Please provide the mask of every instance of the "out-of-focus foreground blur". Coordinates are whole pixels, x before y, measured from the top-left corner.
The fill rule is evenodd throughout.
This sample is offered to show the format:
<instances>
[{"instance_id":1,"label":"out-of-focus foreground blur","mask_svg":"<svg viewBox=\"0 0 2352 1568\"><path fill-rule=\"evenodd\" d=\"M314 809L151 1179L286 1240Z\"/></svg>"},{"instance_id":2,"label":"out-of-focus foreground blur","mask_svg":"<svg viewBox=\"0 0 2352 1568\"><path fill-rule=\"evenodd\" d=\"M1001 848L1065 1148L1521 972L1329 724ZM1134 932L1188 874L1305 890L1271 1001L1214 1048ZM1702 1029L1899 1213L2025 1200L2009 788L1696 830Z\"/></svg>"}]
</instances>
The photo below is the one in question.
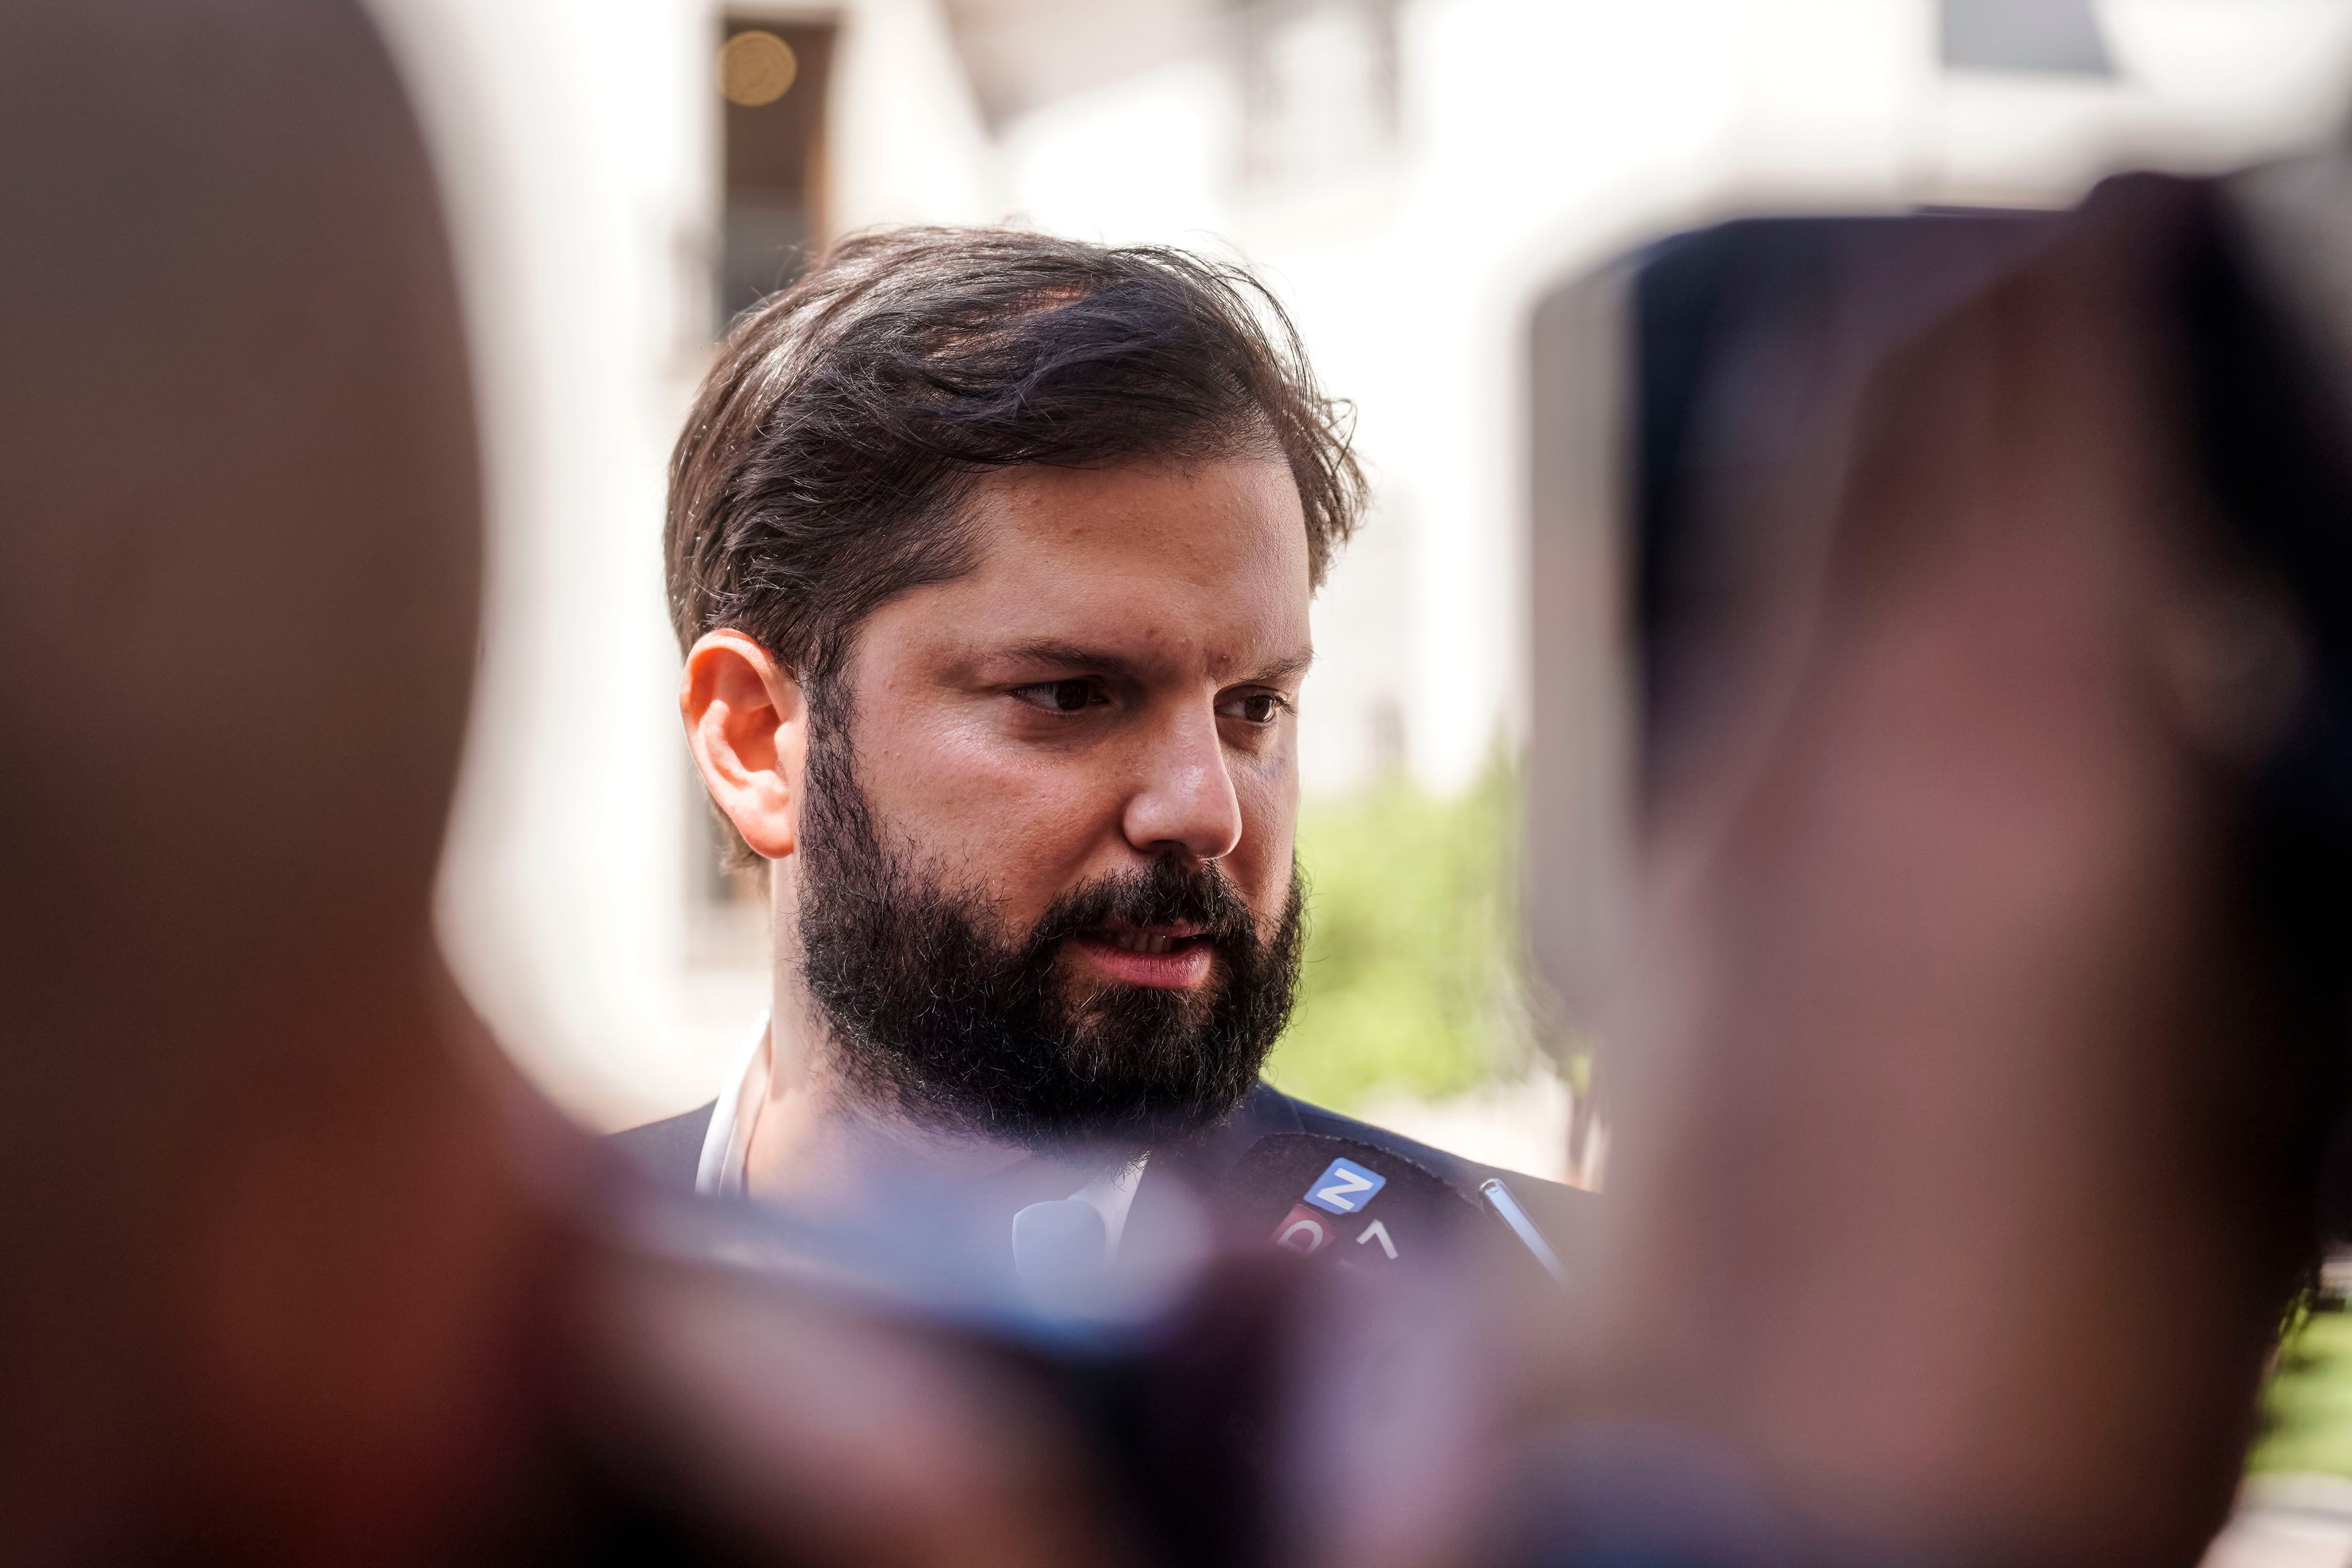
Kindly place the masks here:
<instances>
[{"instance_id":1,"label":"out-of-focus foreground blur","mask_svg":"<svg viewBox=\"0 0 2352 1568\"><path fill-rule=\"evenodd\" d=\"M1316 606L1318 664L1303 703L1304 853L1318 891L1304 1003L1273 1071L1283 1086L1515 1167L1560 1174L1586 1037L1520 984L1519 907L1557 927L1559 878L1527 870L1516 825L1531 699L1525 340L1537 299L1652 237L1737 213L1903 211L1926 204L2061 206L2114 168L2222 169L2311 143L2335 127L2352 76L2352 4L2331 0L846 0L833 5L377 0L426 119L454 214L482 385L494 536L485 678L442 901L444 936L471 994L532 1075L593 1125L620 1126L707 1100L767 983L756 905L718 873L708 817L678 735L656 547L665 459L718 329L827 236L878 222L1015 220L1091 238L1174 241L1237 254L1265 268L1297 314L1325 383L1357 404L1377 511ZM1548 612L1591 613L1606 598L1586 580Z\"/></svg>"}]
</instances>

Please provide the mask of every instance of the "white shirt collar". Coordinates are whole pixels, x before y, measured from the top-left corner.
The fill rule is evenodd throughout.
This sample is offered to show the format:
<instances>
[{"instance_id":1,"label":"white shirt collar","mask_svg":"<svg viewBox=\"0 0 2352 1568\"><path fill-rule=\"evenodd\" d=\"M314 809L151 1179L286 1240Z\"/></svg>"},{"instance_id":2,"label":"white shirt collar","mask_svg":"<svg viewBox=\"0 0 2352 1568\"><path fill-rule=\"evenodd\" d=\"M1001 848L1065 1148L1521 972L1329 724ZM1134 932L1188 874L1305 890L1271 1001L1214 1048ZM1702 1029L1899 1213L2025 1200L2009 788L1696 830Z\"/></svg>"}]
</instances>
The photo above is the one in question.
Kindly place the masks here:
<instances>
[{"instance_id":1,"label":"white shirt collar","mask_svg":"<svg viewBox=\"0 0 2352 1568\"><path fill-rule=\"evenodd\" d=\"M770 1087L772 1067L770 1041L770 1012L762 1009L723 1081L707 1129L698 1169L696 1189L702 1195L741 1196L745 1190L747 1161L751 1138Z\"/></svg>"},{"instance_id":2,"label":"white shirt collar","mask_svg":"<svg viewBox=\"0 0 2352 1568\"><path fill-rule=\"evenodd\" d=\"M745 1193L749 1147L761 1110L769 1095L772 1075L770 1011L761 1011L722 1083L704 1140L695 1184L698 1194L740 1197ZM1148 1156L1097 1176L1070 1196L1093 1207L1103 1219L1109 1254L1117 1257L1124 1228Z\"/></svg>"}]
</instances>

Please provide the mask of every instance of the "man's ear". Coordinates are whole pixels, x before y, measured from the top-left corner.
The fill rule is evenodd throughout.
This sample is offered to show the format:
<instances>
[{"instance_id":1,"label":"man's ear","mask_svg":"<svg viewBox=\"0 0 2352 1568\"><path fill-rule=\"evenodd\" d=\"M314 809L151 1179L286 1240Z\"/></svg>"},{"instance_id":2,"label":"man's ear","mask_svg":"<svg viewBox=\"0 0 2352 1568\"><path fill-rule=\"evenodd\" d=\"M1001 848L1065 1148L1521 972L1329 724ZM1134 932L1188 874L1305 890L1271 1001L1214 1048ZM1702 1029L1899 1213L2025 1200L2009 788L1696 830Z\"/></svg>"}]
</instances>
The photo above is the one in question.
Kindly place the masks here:
<instances>
[{"instance_id":1,"label":"man's ear","mask_svg":"<svg viewBox=\"0 0 2352 1568\"><path fill-rule=\"evenodd\" d=\"M801 686L757 641L736 630L718 630L700 637L687 657L680 695L681 714L698 770L712 798L754 852L772 862L793 853L806 754L807 714Z\"/></svg>"}]
</instances>

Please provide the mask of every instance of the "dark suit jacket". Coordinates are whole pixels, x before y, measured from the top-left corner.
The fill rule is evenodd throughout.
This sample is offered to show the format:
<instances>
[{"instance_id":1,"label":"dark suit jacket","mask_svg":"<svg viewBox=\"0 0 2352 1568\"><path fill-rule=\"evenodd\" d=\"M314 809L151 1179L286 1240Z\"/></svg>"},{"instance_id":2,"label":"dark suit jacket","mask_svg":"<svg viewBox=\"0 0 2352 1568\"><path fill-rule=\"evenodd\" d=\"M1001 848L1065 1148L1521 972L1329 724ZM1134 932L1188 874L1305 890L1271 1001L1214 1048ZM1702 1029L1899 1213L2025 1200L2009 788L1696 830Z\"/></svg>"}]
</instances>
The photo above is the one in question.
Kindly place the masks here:
<instances>
[{"instance_id":1,"label":"dark suit jacket","mask_svg":"<svg viewBox=\"0 0 2352 1568\"><path fill-rule=\"evenodd\" d=\"M1473 1203L1480 1203L1479 1188L1487 1178L1501 1177L1558 1252L1571 1257L1591 1220L1593 1196L1561 1184L1465 1160L1370 1124L1333 1113L1284 1094L1261 1082L1233 1116L1201 1137L1154 1153L1138 1189L1129 1224L1146 1223L1166 1185L1188 1179L1198 1187L1213 1186L1258 1139L1276 1134L1304 1133L1352 1140L1400 1156L1437 1176ZM684 1113L614 1134L611 1141L635 1160L663 1189L688 1194L693 1190L703 1144L716 1102Z\"/></svg>"}]
</instances>

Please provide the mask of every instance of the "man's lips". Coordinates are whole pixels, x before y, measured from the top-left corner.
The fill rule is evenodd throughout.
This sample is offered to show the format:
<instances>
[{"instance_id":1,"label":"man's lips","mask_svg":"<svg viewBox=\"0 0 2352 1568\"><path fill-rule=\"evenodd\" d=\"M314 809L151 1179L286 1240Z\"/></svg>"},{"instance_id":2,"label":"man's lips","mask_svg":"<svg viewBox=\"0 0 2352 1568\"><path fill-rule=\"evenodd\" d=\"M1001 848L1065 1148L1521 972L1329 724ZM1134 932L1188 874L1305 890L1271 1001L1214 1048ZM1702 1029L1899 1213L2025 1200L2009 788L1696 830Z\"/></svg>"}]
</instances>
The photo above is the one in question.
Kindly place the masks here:
<instances>
[{"instance_id":1,"label":"man's lips","mask_svg":"<svg viewBox=\"0 0 2352 1568\"><path fill-rule=\"evenodd\" d=\"M1213 960L1213 946L1190 924L1150 926L1109 925L1076 934L1070 941L1083 959L1110 977L1129 984L1169 988L1191 988L1207 980Z\"/></svg>"}]
</instances>

